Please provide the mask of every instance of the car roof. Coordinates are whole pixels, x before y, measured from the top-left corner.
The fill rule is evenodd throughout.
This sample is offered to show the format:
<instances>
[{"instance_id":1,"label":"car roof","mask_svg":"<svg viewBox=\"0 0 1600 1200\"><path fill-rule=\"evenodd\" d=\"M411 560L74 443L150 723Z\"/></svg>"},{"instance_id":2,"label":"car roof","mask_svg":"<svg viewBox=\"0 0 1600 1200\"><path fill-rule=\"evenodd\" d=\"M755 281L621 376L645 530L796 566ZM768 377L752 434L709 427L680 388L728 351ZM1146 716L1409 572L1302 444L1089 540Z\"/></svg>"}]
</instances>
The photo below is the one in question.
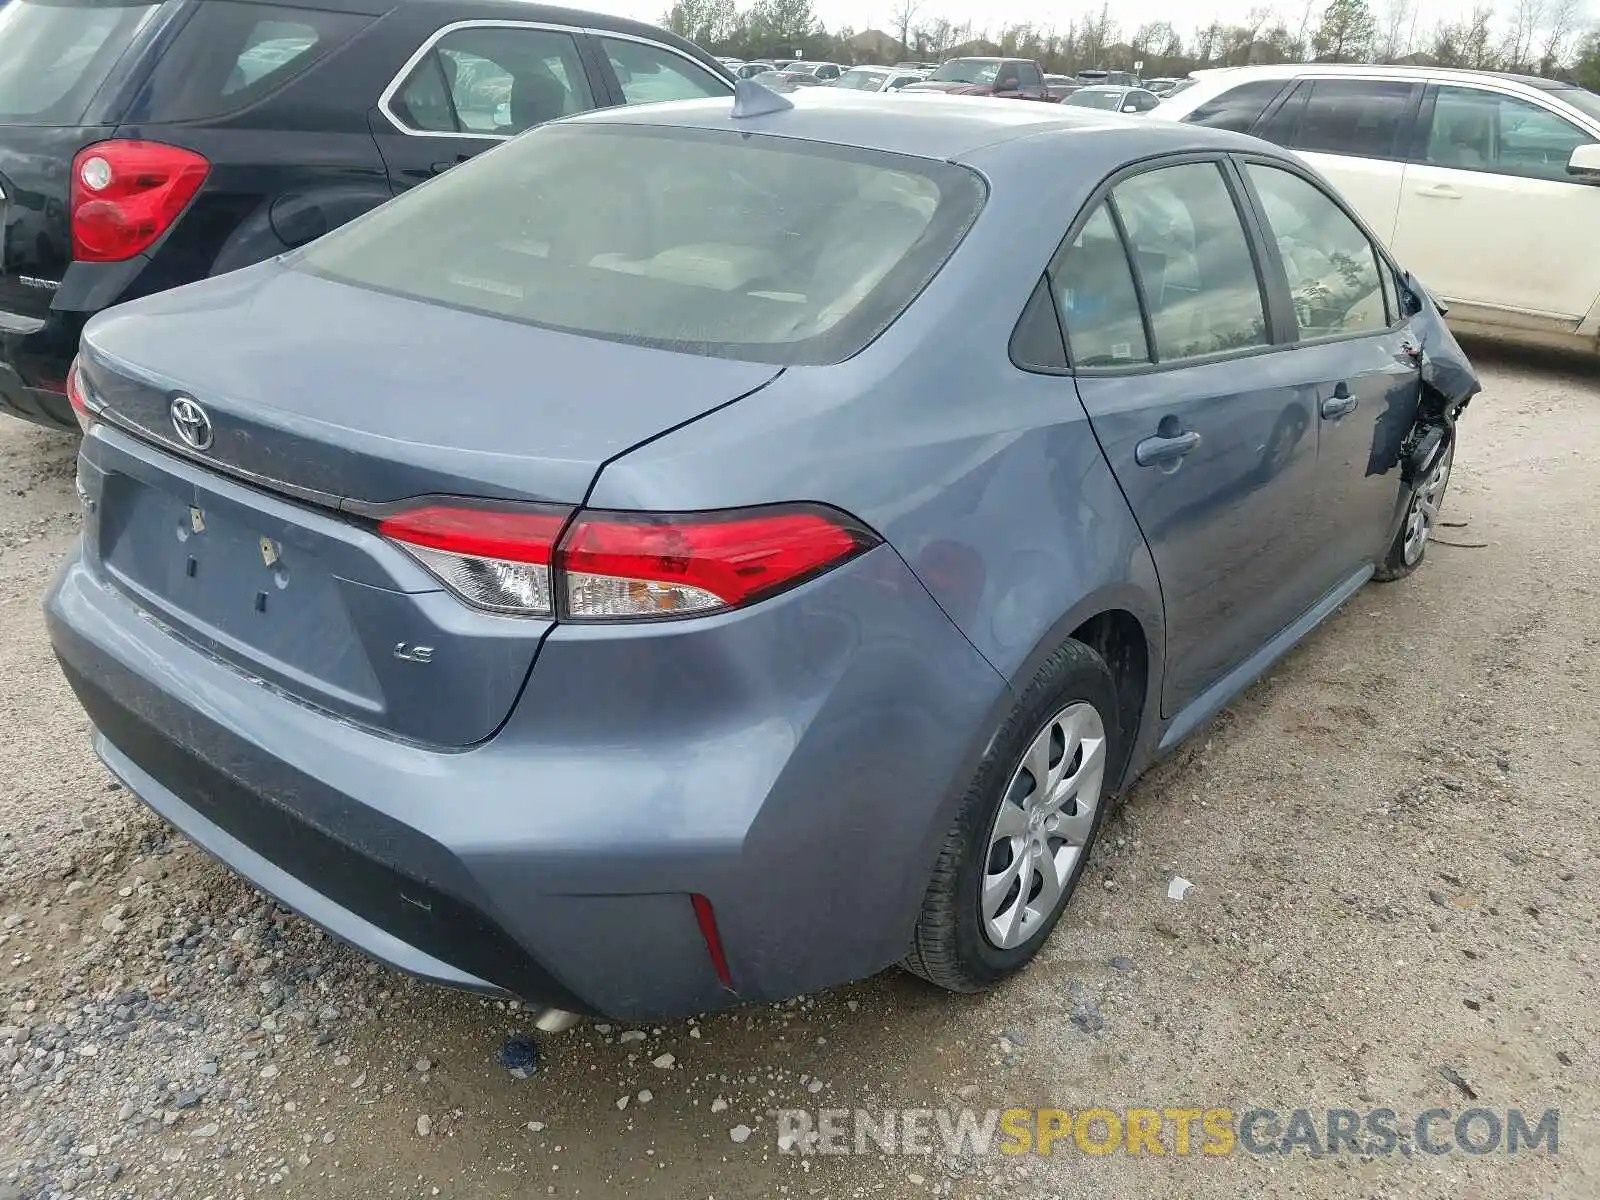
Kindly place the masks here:
<instances>
[{"instance_id":1,"label":"car roof","mask_svg":"<svg viewBox=\"0 0 1600 1200\"><path fill-rule=\"evenodd\" d=\"M1200 69L1190 73L1194 79L1204 81L1292 78L1313 75L1346 75L1369 78L1376 77L1460 80L1497 79L1547 91L1563 90L1574 86L1561 80L1506 72L1413 65L1347 64L1313 62Z\"/></svg>"},{"instance_id":2,"label":"car roof","mask_svg":"<svg viewBox=\"0 0 1600 1200\"><path fill-rule=\"evenodd\" d=\"M731 100L721 98L600 109L563 119L562 124L590 123L716 129L772 135L949 161L956 160L978 150L1044 133L1075 135L1109 134L1129 140L1128 158L1187 150L1266 148L1259 141L1234 133L1178 123L1134 124L1099 110L1027 103L998 103L988 98L926 93L886 94L826 88L804 89L784 97L793 106L767 115L733 119Z\"/></svg>"}]
</instances>

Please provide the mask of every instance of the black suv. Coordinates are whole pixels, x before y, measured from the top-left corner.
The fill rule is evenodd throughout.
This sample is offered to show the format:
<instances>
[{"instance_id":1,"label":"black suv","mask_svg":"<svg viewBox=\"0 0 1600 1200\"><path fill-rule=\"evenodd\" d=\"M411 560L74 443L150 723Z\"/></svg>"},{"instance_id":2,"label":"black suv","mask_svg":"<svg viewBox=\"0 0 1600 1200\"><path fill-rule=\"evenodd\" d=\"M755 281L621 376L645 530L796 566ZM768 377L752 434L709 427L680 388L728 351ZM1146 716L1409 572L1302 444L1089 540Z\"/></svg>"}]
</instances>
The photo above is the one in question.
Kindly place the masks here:
<instances>
[{"instance_id":1,"label":"black suv","mask_svg":"<svg viewBox=\"0 0 1600 1200\"><path fill-rule=\"evenodd\" d=\"M76 428L64 382L85 321L114 304L264 260L306 243L396 194L533 125L570 113L609 105L731 94L728 70L689 42L651 26L591 13L504 0L9 0L0 20L0 410L55 427Z\"/></svg>"}]
</instances>

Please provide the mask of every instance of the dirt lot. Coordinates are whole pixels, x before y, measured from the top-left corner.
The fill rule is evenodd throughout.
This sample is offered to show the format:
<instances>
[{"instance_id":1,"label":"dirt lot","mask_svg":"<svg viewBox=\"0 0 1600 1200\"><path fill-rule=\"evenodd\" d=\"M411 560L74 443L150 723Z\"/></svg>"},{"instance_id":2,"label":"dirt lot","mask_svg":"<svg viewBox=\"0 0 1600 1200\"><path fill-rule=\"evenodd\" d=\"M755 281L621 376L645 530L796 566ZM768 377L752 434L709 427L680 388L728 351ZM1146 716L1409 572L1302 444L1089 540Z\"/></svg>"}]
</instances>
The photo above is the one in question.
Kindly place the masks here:
<instances>
[{"instance_id":1,"label":"dirt lot","mask_svg":"<svg viewBox=\"0 0 1600 1200\"><path fill-rule=\"evenodd\" d=\"M637 1030L590 1026L541 1041L541 1068L521 1079L496 1060L505 1039L527 1029L514 1007L420 986L381 970L270 904L166 830L112 783L89 751L85 722L50 658L37 601L78 524L68 441L0 418L0 1006L0 1200L39 1197L719 1196L1033 1196L1595 1197L1600 1191L1600 761L1596 656L1600 643L1600 371L1484 354L1486 393L1469 412L1441 544L1412 581L1366 590L1262 684L1136 788L1107 830L1083 888L1039 965L990 998L954 1000L895 973L798 1003ZM1560 1109L1558 1154L1087 1156L1066 1140L1051 1157L780 1154L773 1109L1003 1108L1009 1105L1353 1109ZM1166 898L1173 874L1196 884L1181 902Z\"/></svg>"}]
</instances>

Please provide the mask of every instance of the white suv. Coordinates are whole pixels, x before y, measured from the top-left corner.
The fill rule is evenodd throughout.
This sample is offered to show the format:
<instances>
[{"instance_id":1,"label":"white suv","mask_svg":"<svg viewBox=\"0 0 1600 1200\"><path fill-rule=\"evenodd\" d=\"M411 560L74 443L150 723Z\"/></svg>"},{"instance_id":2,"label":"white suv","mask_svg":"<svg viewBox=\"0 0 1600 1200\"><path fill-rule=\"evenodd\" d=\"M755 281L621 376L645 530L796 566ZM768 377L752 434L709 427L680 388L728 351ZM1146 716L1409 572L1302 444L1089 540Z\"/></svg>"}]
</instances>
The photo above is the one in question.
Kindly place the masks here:
<instances>
[{"instance_id":1,"label":"white suv","mask_svg":"<svg viewBox=\"0 0 1600 1200\"><path fill-rule=\"evenodd\" d=\"M1450 322L1461 330L1524 342L1600 351L1600 95L1550 80L1483 72L1413 67L1289 64L1203 71L1149 116L1247 132L1298 151L1333 182L1406 268L1450 307Z\"/></svg>"}]
</instances>

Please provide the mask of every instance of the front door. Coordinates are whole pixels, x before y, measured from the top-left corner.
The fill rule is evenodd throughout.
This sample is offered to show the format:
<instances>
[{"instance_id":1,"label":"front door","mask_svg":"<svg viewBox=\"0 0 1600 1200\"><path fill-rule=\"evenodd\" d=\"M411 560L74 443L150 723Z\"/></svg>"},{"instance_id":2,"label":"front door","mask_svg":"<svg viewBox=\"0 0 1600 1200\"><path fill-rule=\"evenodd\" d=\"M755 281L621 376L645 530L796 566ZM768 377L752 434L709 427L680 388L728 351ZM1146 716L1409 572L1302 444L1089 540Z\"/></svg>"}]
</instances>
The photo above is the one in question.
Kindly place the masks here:
<instances>
[{"instance_id":1,"label":"front door","mask_svg":"<svg viewBox=\"0 0 1600 1200\"><path fill-rule=\"evenodd\" d=\"M1168 623L1163 710L1169 717L1239 664L1316 599L1309 563L1308 519L1316 466L1314 398L1292 353L1276 349L1258 266L1241 221L1235 191L1219 162L1195 161L1151 169L1120 182L1059 256L1051 274L1083 405L1153 555Z\"/></svg>"},{"instance_id":2,"label":"front door","mask_svg":"<svg viewBox=\"0 0 1600 1200\"><path fill-rule=\"evenodd\" d=\"M1242 169L1265 223L1272 269L1281 271L1292 305L1299 368L1313 391L1314 415L1318 425L1317 478L1311 522L1316 577L1323 589L1332 589L1366 564L1381 560L1405 495L1399 468L1400 445L1414 420L1420 396L1420 368L1389 264L1342 206L1318 185L1277 163L1246 161Z\"/></svg>"},{"instance_id":3,"label":"front door","mask_svg":"<svg viewBox=\"0 0 1600 1200\"><path fill-rule=\"evenodd\" d=\"M395 192L420 183L531 127L553 119L605 105L606 81L591 73L581 50L586 35L567 29L510 21L494 21L447 27L414 60L409 71L385 92L371 122Z\"/></svg>"},{"instance_id":4,"label":"front door","mask_svg":"<svg viewBox=\"0 0 1600 1200\"><path fill-rule=\"evenodd\" d=\"M1480 87L1451 85L1432 88L1422 114L1427 134L1416 161L1406 166L1393 249L1397 259L1429 289L1448 301L1535 314L1578 323L1600 294L1600 256L1588 250L1600 225L1600 189L1568 176L1566 166L1574 148L1598 140L1559 114L1532 101Z\"/></svg>"}]
</instances>

